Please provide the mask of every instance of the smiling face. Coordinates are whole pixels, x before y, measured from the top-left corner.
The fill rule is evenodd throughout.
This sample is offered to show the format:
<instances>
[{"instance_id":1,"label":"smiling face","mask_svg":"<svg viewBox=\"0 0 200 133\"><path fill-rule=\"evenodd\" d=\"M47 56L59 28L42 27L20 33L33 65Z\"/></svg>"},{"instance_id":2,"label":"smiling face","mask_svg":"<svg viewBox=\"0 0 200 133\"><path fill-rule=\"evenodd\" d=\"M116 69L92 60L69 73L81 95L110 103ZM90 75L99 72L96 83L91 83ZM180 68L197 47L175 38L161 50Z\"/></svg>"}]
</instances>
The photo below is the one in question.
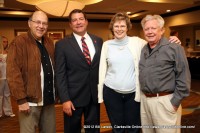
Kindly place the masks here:
<instances>
[{"instance_id":1,"label":"smiling face","mask_svg":"<svg viewBox=\"0 0 200 133\"><path fill-rule=\"evenodd\" d=\"M86 18L85 18L83 13L74 13L71 15L71 19L70 24L69 24L74 33L78 34L78 35L82 36L86 33L87 29L88 22Z\"/></svg>"},{"instance_id":2,"label":"smiling face","mask_svg":"<svg viewBox=\"0 0 200 133\"><path fill-rule=\"evenodd\" d=\"M126 36L128 31L126 21L124 20L120 20L116 21L113 25L113 33L116 39L122 39Z\"/></svg>"},{"instance_id":3,"label":"smiling face","mask_svg":"<svg viewBox=\"0 0 200 133\"><path fill-rule=\"evenodd\" d=\"M162 36L164 32L164 28L161 28L157 20L153 19L148 21L144 24L144 25L143 29L145 37L148 42L150 46L154 46L158 43Z\"/></svg>"},{"instance_id":4,"label":"smiling face","mask_svg":"<svg viewBox=\"0 0 200 133\"><path fill-rule=\"evenodd\" d=\"M41 40L42 36L47 32L48 24L48 18L46 14L44 12L40 11L36 11L29 20L28 23L30 30L35 39L40 40Z\"/></svg>"}]
</instances>

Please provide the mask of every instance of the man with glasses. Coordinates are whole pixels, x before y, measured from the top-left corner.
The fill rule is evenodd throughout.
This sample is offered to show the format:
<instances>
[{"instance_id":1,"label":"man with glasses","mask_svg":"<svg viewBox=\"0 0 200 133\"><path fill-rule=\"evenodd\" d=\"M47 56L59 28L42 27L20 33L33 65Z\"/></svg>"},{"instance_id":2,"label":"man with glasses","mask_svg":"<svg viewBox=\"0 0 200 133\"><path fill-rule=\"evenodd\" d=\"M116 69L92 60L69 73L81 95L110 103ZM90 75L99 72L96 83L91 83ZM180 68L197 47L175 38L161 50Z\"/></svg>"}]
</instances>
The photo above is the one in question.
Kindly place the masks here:
<instances>
[{"instance_id":1,"label":"man with glasses","mask_svg":"<svg viewBox=\"0 0 200 133\"><path fill-rule=\"evenodd\" d=\"M52 41L45 35L47 31L48 25L48 17L44 12L40 11L36 11L31 16L28 21L29 31L25 34L20 35L15 38L10 45L8 50L7 67L7 78L10 90L12 94L16 100L19 108L19 113L20 133L31 133L36 132L37 127L41 133L56 133L55 120L55 109L54 105L55 101L54 77L53 69L54 63L54 45Z\"/></svg>"}]
</instances>

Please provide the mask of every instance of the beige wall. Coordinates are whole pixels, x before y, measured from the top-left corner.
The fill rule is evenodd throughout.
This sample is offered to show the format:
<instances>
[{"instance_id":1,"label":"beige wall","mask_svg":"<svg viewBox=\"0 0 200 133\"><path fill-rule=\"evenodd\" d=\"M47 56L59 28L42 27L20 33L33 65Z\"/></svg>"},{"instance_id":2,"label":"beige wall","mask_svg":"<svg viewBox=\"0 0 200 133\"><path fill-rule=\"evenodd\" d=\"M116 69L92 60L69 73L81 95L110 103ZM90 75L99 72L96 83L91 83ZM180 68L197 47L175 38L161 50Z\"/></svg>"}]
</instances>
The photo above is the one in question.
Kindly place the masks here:
<instances>
[{"instance_id":1,"label":"beige wall","mask_svg":"<svg viewBox=\"0 0 200 133\"><path fill-rule=\"evenodd\" d=\"M183 14L177 15L170 17L165 18L166 21L166 25L171 26L180 26L192 24L200 23L200 19L199 14L200 16L200 10L198 11L191 12L189 13L185 13Z\"/></svg>"},{"instance_id":2,"label":"beige wall","mask_svg":"<svg viewBox=\"0 0 200 133\"><path fill-rule=\"evenodd\" d=\"M196 26L200 26L200 19L199 15L200 13L200 9L199 11L189 12L191 13L186 13L170 17L166 18L165 19L167 28L168 27L170 27L166 30L168 30L167 35L169 35L170 30L169 28L177 30L179 33L179 37L182 42L182 44L185 48L186 46L186 40L190 39L189 40L191 41L187 44L191 45L192 48L198 50L195 46L195 43L194 38L195 40L194 33L194 27Z\"/></svg>"},{"instance_id":3,"label":"beige wall","mask_svg":"<svg viewBox=\"0 0 200 133\"><path fill-rule=\"evenodd\" d=\"M180 15L176 15L171 17L164 17L166 25L165 23L166 30L165 35L169 37L170 29L176 29L179 33L179 37L184 47L186 43L186 39L190 38L190 43L194 48L194 24L196 25L200 25L200 16L199 18L200 11L193 11L195 12L185 13ZM28 29L27 22L28 21L18 21L12 20L14 21L0 21L0 34L8 37L9 41L10 42L15 36L14 30L17 29ZM108 39L110 34L111 34L109 30L108 29L109 22L89 22L88 31L89 32L97 35L98 36L102 37L104 41ZM50 22L49 25L49 29L63 29L65 30L65 34L69 34L72 32L71 31L68 25L68 22ZM143 32L140 23L133 23L133 27L131 31L130 30L129 35L134 36L138 36L143 38Z\"/></svg>"},{"instance_id":4,"label":"beige wall","mask_svg":"<svg viewBox=\"0 0 200 133\"><path fill-rule=\"evenodd\" d=\"M200 11L193 11L195 12L191 12L182 14L169 17L164 17L165 21L165 36L169 37L170 33L170 30L177 30L179 33L179 39L181 40L182 44L186 49L186 40L190 39L189 46L190 44L192 48L196 50L200 50L200 48L195 48L194 41L194 27L196 26L200 26L200 16L199 18ZM139 30L138 35L142 37L143 37L143 32L141 27L137 30Z\"/></svg>"},{"instance_id":5,"label":"beige wall","mask_svg":"<svg viewBox=\"0 0 200 133\"><path fill-rule=\"evenodd\" d=\"M0 21L0 34L5 36L8 37L9 41L10 42L15 36L15 30L28 29L28 26L27 21L16 21L12 20L14 21ZM108 27L108 23L90 22L88 28L88 32L93 33L97 35L103 37L101 38L107 39L109 32ZM71 31L69 27L68 22L49 22L49 30L54 29L64 29L66 35L71 33Z\"/></svg>"},{"instance_id":6,"label":"beige wall","mask_svg":"<svg viewBox=\"0 0 200 133\"><path fill-rule=\"evenodd\" d=\"M16 21L12 20L14 21L0 21L0 34L5 36L8 37L9 43L15 36L15 30L28 29L28 26L27 21ZM104 41L108 39L111 34L108 28L109 22L89 22L88 28L88 32L89 32L98 36L102 37ZM71 34L71 29L69 27L68 22L49 22L49 30L54 29L63 29L65 30L65 34ZM129 31L130 35L137 35L138 33L137 34L138 29L134 28L134 30Z\"/></svg>"},{"instance_id":7,"label":"beige wall","mask_svg":"<svg viewBox=\"0 0 200 133\"><path fill-rule=\"evenodd\" d=\"M110 33L108 29L108 24L110 23L104 22L89 22L88 28L88 32L96 35L102 37L105 41L108 37L109 33ZM49 29L65 29L65 33L66 35L71 34L72 31L71 30L69 26L68 22L50 22L49 27Z\"/></svg>"}]
</instances>

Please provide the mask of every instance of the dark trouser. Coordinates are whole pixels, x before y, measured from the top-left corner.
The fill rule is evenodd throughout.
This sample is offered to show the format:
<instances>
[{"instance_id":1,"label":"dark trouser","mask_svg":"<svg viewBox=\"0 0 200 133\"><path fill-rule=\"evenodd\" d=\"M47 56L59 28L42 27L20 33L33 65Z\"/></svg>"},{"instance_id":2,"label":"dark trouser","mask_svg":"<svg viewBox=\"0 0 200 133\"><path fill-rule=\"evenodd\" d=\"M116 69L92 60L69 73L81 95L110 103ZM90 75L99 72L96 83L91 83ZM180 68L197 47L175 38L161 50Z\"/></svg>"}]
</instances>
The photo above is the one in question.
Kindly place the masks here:
<instances>
[{"instance_id":1,"label":"dark trouser","mask_svg":"<svg viewBox=\"0 0 200 133\"><path fill-rule=\"evenodd\" d=\"M107 113L110 121L113 128L113 133L140 133L140 128L133 127L135 126L139 126L141 125L140 116L140 103L135 101L134 99L135 97L135 92L127 94L124 94L118 93L108 87L104 85L103 93L104 103L106 107Z\"/></svg>"},{"instance_id":2,"label":"dark trouser","mask_svg":"<svg viewBox=\"0 0 200 133\"><path fill-rule=\"evenodd\" d=\"M69 117L68 115L64 113L64 133L81 133L81 122L82 114L84 114L84 127L87 127L83 130L85 130L85 133L99 133L100 131L100 129L98 128L94 128L96 127L94 126L99 127L100 123L100 104L95 103L91 102L90 103L90 104L84 107L75 107L75 109L77 110L73 111L72 116Z\"/></svg>"}]
</instances>

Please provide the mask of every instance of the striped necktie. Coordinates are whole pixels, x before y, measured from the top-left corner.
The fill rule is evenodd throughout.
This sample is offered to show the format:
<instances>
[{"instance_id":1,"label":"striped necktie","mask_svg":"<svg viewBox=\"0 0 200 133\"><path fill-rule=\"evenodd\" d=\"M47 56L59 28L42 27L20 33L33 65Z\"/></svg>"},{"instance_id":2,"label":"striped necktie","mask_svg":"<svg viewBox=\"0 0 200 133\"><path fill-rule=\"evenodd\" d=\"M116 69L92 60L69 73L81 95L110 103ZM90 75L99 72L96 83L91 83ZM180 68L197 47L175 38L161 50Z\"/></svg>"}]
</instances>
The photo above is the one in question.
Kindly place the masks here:
<instances>
[{"instance_id":1,"label":"striped necktie","mask_svg":"<svg viewBox=\"0 0 200 133\"><path fill-rule=\"evenodd\" d=\"M90 65L91 63L91 59L89 50L87 45L85 41L84 42L85 37L82 37L81 39L82 43L83 53L85 57L88 64Z\"/></svg>"}]
</instances>

